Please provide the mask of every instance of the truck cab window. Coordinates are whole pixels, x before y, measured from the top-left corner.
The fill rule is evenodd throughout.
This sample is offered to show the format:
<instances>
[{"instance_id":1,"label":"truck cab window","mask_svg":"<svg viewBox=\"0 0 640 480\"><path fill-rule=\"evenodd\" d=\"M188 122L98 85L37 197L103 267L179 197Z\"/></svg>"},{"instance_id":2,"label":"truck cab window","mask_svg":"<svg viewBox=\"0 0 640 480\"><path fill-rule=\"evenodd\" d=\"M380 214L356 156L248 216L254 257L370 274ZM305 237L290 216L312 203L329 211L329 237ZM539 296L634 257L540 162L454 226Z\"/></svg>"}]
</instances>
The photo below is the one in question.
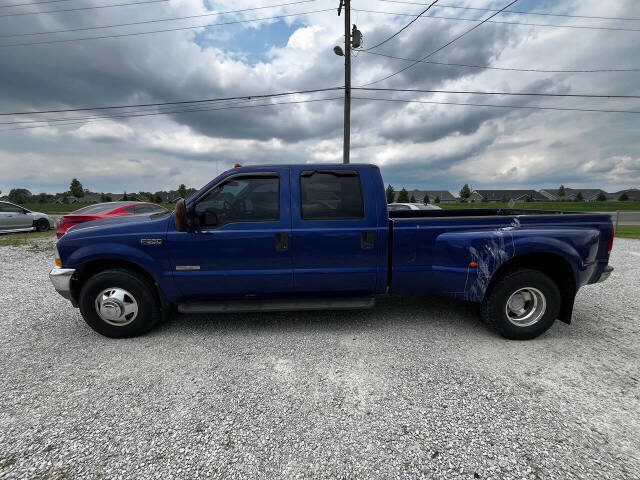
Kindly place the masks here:
<instances>
[{"instance_id":1,"label":"truck cab window","mask_svg":"<svg viewBox=\"0 0 640 480\"><path fill-rule=\"evenodd\" d=\"M343 170L335 171L305 171L300 173L301 206L302 218L306 220L339 219L359 219L364 217L364 210L360 178L356 172Z\"/></svg>"},{"instance_id":2,"label":"truck cab window","mask_svg":"<svg viewBox=\"0 0 640 480\"><path fill-rule=\"evenodd\" d=\"M199 228L214 228L228 223L241 222L277 221L280 217L279 192L279 176L248 176L234 177L221 183L212 189L197 202L194 211L197 224Z\"/></svg>"}]
</instances>

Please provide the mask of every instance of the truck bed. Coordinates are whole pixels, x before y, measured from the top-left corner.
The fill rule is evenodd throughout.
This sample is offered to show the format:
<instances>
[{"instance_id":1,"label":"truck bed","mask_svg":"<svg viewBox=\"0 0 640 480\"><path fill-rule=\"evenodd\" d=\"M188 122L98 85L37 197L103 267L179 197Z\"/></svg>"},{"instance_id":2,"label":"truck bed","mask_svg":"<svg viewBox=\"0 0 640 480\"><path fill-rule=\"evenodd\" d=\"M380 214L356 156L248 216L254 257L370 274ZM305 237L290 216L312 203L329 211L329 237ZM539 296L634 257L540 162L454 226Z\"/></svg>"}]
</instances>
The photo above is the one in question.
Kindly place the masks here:
<instances>
[{"instance_id":1,"label":"truck bed","mask_svg":"<svg viewBox=\"0 0 640 480\"><path fill-rule=\"evenodd\" d=\"M389 211L389 218L394 219L412 218L471 217L480 217L495 216L508 217L528 215L542 215L547 216L584 214L584 212L571 212L527 209L486 209L466 208L464 209L421 210L405 210Z\"/></svg>"},{"instance_id":2,"label":"truck bed","mask_svg":"<svg viewBox=\"0 0 640 480\"><path fill-rule=\"evenodd\" d=\"M608 263L607 246L612 227L610 216L603 214L517 209L454 209L448 210L399 211L389 212L389 224L391 243L389 262L391 292L398 293L428 291L466 300L477 301L481 300L494 273L513 258L525 255L539 255L543 250L546 259L557 263L559 269L566 265L572 267L577 289L584 284L596 282Z\"/></svg>"}]
</instances>

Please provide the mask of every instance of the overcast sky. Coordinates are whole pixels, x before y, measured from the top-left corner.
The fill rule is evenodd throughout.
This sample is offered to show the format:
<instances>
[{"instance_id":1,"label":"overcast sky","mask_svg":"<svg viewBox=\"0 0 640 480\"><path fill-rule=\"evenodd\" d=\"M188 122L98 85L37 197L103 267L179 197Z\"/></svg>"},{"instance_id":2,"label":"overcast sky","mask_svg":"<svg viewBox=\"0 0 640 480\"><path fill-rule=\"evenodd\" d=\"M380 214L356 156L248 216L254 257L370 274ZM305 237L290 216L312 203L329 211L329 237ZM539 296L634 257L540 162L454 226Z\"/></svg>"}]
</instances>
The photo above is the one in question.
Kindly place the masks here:
<instances>
[{"instance_id":1,"label":"overcast sky","mask_svg":"<svg viewBox=\"0 0 640 480\"><path fill-rule=\"evenodd\" d=\"M14 14L133 2L142 0L65 0L41 4L42 0L0 0L0 113L135 104L272 93L343 85L343 58L334 55L332 47L343 42L343 24L335 9L339 0L322 0L240 13L102 29L78 30L84 28L214 13L283 3L291 0L170 0L131 6L26 15ZM181 183L198 188L234 164L342 162L342 99L333 100L263 107L216 110L213 104L173 108L172 114L95 120L97 111L47 115L51 119L70 119L66 125L11 124L7 122L40 120L42 116L0 116L0 191L22 186L35 193L65 191L74 176L92 191L128 191L174 189ZM498 108L353 99L351 161L379 164L386 183L411 188L458 190L466 182L477 188L597 187L612 191L640 186L640 115ZM606 20L532 15L501 14L493 20L513 23L487 23L429 59L437 62L536 69L640 68L640 21ZM639 72L560 74L493 70L433 64L420 64L375 86L397 88L558 93L640 94ZM427 14L443 18L421 18L397 37L373 51L408 58L423 56L475 24L453 18L483 19L489 12L439 7ZM640 110L640 100L517 97L353 91L354 97L592 109ZM424 6L377 0L352 0L352 20L364 34L364 46L369 48L393 33L413 18L396 14L417 14ZM520 1L511 9L575 15L640 18L640 2L590 0ZM359 52L353 58L353 85L363 85L398 70L411 62ZM5 45L115 35L301 13L306 14L268 20L133 36L9 47ZM502 8L508 1L440 0L442 5ZM280 98L273 102L340 97L339 91ZM516 25L512 22L605 27L609 30ZM42 35L27 34L71 29L77 31ZM30 1L39 5L1 8ZM191 108L208 109L196 112L174 112Z\"/></svg>"}]
</instances>

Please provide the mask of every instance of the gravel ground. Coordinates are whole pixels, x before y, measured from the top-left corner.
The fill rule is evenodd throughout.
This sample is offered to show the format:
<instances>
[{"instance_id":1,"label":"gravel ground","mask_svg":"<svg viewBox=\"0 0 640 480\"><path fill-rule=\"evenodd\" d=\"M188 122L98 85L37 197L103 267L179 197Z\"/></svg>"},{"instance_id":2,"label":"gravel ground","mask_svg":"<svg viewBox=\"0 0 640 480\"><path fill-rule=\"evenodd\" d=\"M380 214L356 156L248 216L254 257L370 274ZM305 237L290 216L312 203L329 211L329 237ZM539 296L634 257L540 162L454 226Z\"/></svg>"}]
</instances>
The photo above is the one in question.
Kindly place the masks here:
<instances>
[{"instance_id":1,"label":"gravel ground","mask_svg":"<svg viewBox=\"0 0 640 480\"><path fill-rule=\"evenodd\" d=\"M640 290L640 241L617 239L611 261L616 270L609 281L583 289L578 296L572 326L558 322L545 335L531 342L509 342L485 330L468 304L432 297L381 297L375 310L359 312L320 312L210 316L178 316L143 338L112 341L89 330L76 310L53 290L46 275L53 261L48 247L0 247L0 329L0 478L62 479L319 478L548 479L640 479L640 319L637 301Z\"/></svg>"}]
</instances>

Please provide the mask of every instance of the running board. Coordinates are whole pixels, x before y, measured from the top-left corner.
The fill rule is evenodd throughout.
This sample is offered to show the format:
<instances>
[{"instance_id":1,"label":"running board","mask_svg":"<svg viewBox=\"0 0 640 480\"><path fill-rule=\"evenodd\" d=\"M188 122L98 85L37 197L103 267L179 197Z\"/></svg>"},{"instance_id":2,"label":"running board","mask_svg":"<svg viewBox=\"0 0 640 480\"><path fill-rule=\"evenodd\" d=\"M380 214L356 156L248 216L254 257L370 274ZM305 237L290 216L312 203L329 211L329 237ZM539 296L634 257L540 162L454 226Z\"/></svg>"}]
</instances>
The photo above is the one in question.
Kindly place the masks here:
<instances>
[{"instance_id":1,"label":"running board","mask_svg":"<svg viewBox=\"0 0 640 480\"><path fill-rule=\"evenodd\" d=\"M265 299L249 299L202 301L179 303L177 307L179 313L199 314L206 313L231 313L254 312L287 311L320 310L334 310L365 309L374 307L375 299L371 296L363 297L336 297Z\"/></svg>"}]
</instances>

